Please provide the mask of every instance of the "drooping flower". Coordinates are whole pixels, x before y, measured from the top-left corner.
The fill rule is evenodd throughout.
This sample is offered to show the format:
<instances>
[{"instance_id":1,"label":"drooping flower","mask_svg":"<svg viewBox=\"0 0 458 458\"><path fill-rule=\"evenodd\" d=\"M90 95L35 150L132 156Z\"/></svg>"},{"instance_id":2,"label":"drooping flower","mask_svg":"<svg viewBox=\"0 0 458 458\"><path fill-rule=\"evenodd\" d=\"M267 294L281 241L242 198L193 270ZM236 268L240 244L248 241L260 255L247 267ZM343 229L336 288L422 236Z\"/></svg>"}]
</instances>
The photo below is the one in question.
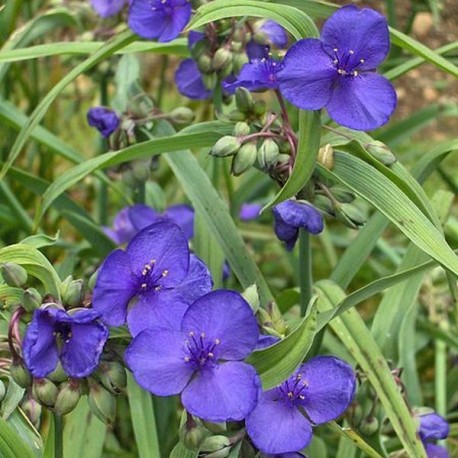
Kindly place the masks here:
<instances>
[{"instance_id":1,"label":"drooping flower","mask_svg":"<svg viewBox=\"0 0 458 458\"><path fill-rule=\"evenodd\" d=\"M115 217L111 228L105 227L104 231L112 240L121 245L130 241L134 235L146 227L161 220L169 220L178 225L189 241L193 236L194 232L194 210L189 205L183 204L178 204L168 207L165 211L161 213L146 205L142 204L136 204L132 206L124 207Z\"/></svg>"},{"instance_id":2,"label":"drooping flower","mask_svg":"<svg viewBox=\"0 0 458 458\"><path fill-rule=\"evenodd\" d=\"M104 18L107 17L112 16L120 12L125 5L127 4L127 0L91 0L91 4L94 9L98 15Z\"/></svg>"},{"instance_id":3,"label":"drooping flower","mask_svg":"<svg viewBox=\"0 0 458 458\"><path fill-rule=\"evenodd\" d=\"M239 215L240 220L245 221L249 221L258 218L260 214L260 209L261 211L262 207L260 204L252 203L243 203L240 210Z\"/></svg>"},{"instance_id":4,"label":"drooping flower","mask_svg":"<svg viewBox=\"0 0 458 458\"><path fill-rule=\"evenodd\" d=\"M375 72L376 67L383 61L388 53L390 44L388 27L386 19L376 11L368 8L359 9L352 4L337 10L324 24L320 40L311 38L300 40L290 48L283 60L283 67L277 75L281 92L288 101L304 110L316 110L326 107L331 118L341 125L358 130L369 130L377 128L386 123L396 107L396 93L388 80Z\"/></svg>"},{"instance_id":5,"label":"drooping flower","mask_svg":"<svg viewBox=\"0 0 458 458\"><path fill-rule=\"evenodd\" d=\"M426 450L428 458L448 458L448 452L444 447L434 444L434 441L439 440L446 439L450 432L450 425L442 416L434 412L433 412L417 416L419 421L418 433Z\"/></svg>"},{"instance_id":6,"label":"drooping flower","mask_svg":"<svg viewBox=\"0 0 458 458\"><path fill-rule=\"evenodd\" d=\"M247 43L246 48L247 54L250 60L268 57L270 49L272 45L278 48L283 48L287 46L288 42L288 36L284 28L274 21L272 20L264 20L254 24L254 38Z\"/></svg>"},{"instance_id":7,"label":"drooping flower","mask_svg":"<svg viewBox=\"0 0 458 458\"><path fill-rule=\"evenodd\" d=\"M100 132L102 136L106 138L110 136L111 134L117 130L120 124L120 119L116 112L108 108L99 106L100 107L93 107L88 110L87 116L88 124L93 127L94 127Z\"/></svg>"},{"instance_id":8,"label":"drooping flower","mask_svg":"<svg viewBox=\"0 0 458 458\"><path fill-rule=\"evenodd\" d=\"M313 358L305 363L287 380L277 387L262 393L257 406L247 418L245 422L248 434L257 448L264 453L273 454L279 454L296 452L301 450L308 445L312 438L312 426L325 423L337 418L347 409L354 396L356 384L355 373L348 364L337 358L326 356ZM303 415L302 410L306 413L307 417Z\"/></svg>"},{"instance_id":9,"label":"drooping flower","mask_svg":"<svg viewBox=\"0 0 458 458\"><path fill-rule=\"evenodd\" d=\"M108 325L119 326L127 322L130 332L135 336L144 329L159 322L169 323L178 326L190 303L211 290L212 282L208 269L203 262L189 251L187 238L178 226L169 221L162 220L147 227L134 236L125 250L119 249L112 252L105 260L99 271L93 293L93 306L100 314L102 320Z\"/></svg>"},{"instance_id":10,"label":"drooping flower","mask_svg":"<svg viewBox=\"0 0 458 458\"><path fill-rule=\"evenodd\" d=\"M149 39L157 39L161 42L167 42L176 38L185 27L190 20L192 7L189 0L132 0L129 10L128 17L128 24L131 29L142 38Z\"/></svg>"},{"instance_id":11,"label":"drooping flower","mask_svg":"<svg viewBox=\"0 0 458 458\"><path fill-rule=\"evenodd\" d=\"M103 348L108 337L108 329L97 320L99 313L94 310L80 309L70 313L55 307L46 307L35 310L32 320L25 333L23 344L23 356L26 365L32 375L39 378L45 377L55 369L60 359L64 371L71 377L78 378L90 375L98 365Z\"/></svg>"},{"instance_id":12,"label":"drooping flower","mask_svg":"<svg viewBox=\"0 0 458 458\"><path fill-rule=\"evenodd\" d=\"M257 402L260 389L260 381L253 366L241 361L254 350L259 334L257 323L249 304L237 292L226 290L218 290L201 297L190 306L184 316L179 330L158 327L147 329L134 338L125 355L125 359L139 385L158 396L167 396L181 393L181 401L186 410L192 414L205 420L216 422L242 420L253 410Z\"/></svg>"},{"instance_id":13,"label":"drooping flower","mask_svg":"<svg viewBox=\"0 0 458 458\"><path fill-rule=\"evenodd\" d=\"M228 93L233 95L238 87L244 87L251 91L258 91L278 88L278 80L277 75L283 64L270 58L254 59L243 66L239 74L234 81L233 77L223 82L223 89Z\"/></svg>"},{"instance_id":14,"label":"drooping flower","mask_svg":"<svg viewBox=\"0 0 458 458\"><path fill-rule=\"evenodd\" d=\"M273 208L274 220L274 229L277 236L281 241L285 242L287 250L292 250L299 236L299 229L304 229L313 234L319 234L323 229L323 219L321 213L312 206L302 201L288 200L277 205Z\"/></svg>"},{"instance_id":15,"label":"drooping flower","mask_svg":"<svg viewBox=\"0 0 458 458\"><path fill-rule=\"evenodd\" d=\"M203 81L202 76L195 61L192 59L185 59L180 64L175 73L175 82L179 92L183 95L189 98L199 100L203 100L207 99L212 95L212 91L206 88Z\"/></svg>"}]
</instances>

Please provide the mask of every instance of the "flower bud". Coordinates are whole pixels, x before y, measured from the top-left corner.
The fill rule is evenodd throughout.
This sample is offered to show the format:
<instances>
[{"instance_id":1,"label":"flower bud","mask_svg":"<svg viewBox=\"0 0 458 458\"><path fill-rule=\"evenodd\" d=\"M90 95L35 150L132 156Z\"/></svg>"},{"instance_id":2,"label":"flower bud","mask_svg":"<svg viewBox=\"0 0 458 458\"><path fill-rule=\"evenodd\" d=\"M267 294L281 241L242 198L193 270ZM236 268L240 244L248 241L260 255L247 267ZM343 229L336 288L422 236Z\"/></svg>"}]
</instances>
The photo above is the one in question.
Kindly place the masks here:
<instances>
[{"instance_id":1,"label":"flower bud","mask_svg":"<svg viewBox=\"0 0 458 458\"><path fill-rule=\"evenodd\" d=\"M192 47L191 51L191 55L195 61L196 60L197 60L210 50L210 44L208 40L204 39L200 40L198 40Z\"/></svg>"},{"instance_id":2,"label":"flower bud","mask_svg":"<svg viewBox=\"0 0 458 458\"><path fill-rule=\"evenodd\" d=\"M38 291L34 288L30 287L25 290L23 296L22 305L25 310L29 312L32 312L42 304L42 297Z\"/></svg>"},{"instance_id":3,"label":"flower bud","mask_svg":"<svg viewBox=\"0 0 458 458\"><path fill-rule=\"evenodd\" d=\"M281 164L285 164L289 162L291 157L289 154L279 154L277 160L279 161L276 163Z\"/></svg>"},{"instance_id":4,"label":"flower bud","mask_svg":"<svg viewBox=\"0 0 458 458\"><path fill-rule=\"evenodd\" d=\"M233 136L238 137L245 136L250 134L250 126L245 122L237 122L234 127L233 132Z\"/></svg>"},{"instance_id":5,"label":"flower bud","mask_svg":"<svg viewBox=\"0 0 458 458\"><path fill-rule=\"evenodd\" d=\"M54 407L58 394L58 389L54 383L48 379L44 378L35 378L33 382L33 386L32 391L33 396L38 402L44 406L49 407Z\"/></svg>"},{"instance_id":6,"label":"flower bud","mask_svg":"<svg viewBox=\"0 0 458 458\"><path fill-rule=\"evenodd\" d=\"M289 141L286 141L284 140L279 142L279 149L280 153L289 155L291 152L291 145Z\"/></svg>"},{"instance_id":7,"label":"flower bud","mask_svg":"<svg viewBox=\"0 0 458 458\"><path fill-rule=\"evenodd\" d=\"M253 98L251 94L247 89L243 87L236 88L235 97L235 101L237 109L243 113L248 113L252 111L254 104Z\"/></svg>"},{"instance_id":8,"label":"flower bud","mask_svg":"<svg viewBox=\"0 0 458 458\"><path fill-rule=\"evenodd\" d=\"M271 319L272 323L272 327L276 332L282 336L286 335L287 327L285 320L278 307L275 302L272 301L268 303L267 308L269 312Z\"/></svg>"},{"instance_id":9,"label":"flower bud","mask_svg":"<svg viewBox=\"0 0 458 458\"><path fill-rule=\"evenodd\" d=\"M78 403L81 396L81 392L79 380L72 379L68 381L61 384L55 405L55 413L59 415L64 415L70 412L75 409Z\"/></svg>"},{"instance_id":10,"label":"flower bud","mask_svg":"<svg viewBox=\"0 0 458 458\"><path fill-rule=\"evenodd\" d=\"M36 400L31 397L27 396L21 403L21 408L32 424L37 428L38 428L41 419L42 407Z\"/></svg>"},{"instance_id":11,"label":"flower bud","mask_svg":"<svg viewBox=\"0 0 458 458\"><path fill-rule=\"evenodd\" d=\"M215 143L210 152L211 156L224 157L234 155L240 148L241 144L239 140L235 137L231 136L224 136Z\"/></svg>"},{"instance_id":12,"label":"flower bud","mask_svg":"<svg viewBox=\"0 0 458 458\"><path fill-rule=\"evenodd\" d=\"M204 457L209 458L225 458L229 456L232 446L229 438L225 436L220 435L218 436L212 436L206 439L203 444L200 450L200 454Z\"/></svg>"},{"instance_id":13,"label":"flower bud","mask_svg":"<svg viewBox=\"0 0 458 458\"><path fill-rule=\"evenodd\" d=\"M13 379L17 384L23 388L29 387L32 383L32 378L30 373L23 362L20 362L14 359L10 367L10 372Z\"/></svg>"},{"instance_id":14,"label":"flower bud","mask_svg":"<svg viewBox=\"0 0 458 458\"><path fill-rule=\"evenodd\" d=\"M179 435L181 443L188 449L194 451L198 451L209 433L207 429L199 423L195 422L190 426L186 421L181 427L179 431Z\"/></svg>"},{"instance_id":15,"label":"flower bud","mask_svg":"<svg viewBox=\"0 0 458 458\"><path fill-rule=\"evenodd\" d=\"M178 107L170 112L169 117L171 121L175 124L184 125L189 124L193 122L195 118L195 114L190 108L184 107Z\"/></svg>"},{"instance_id":16,"label":"flower bud","mask_svg":"<svg viewBox=\"0 0 458 458\"><path fill-rule=\"evenodd\" d=\"M10 262L6 262L1 265L0 270L2 276L5 282L8 286L21 288L26 284L28 277L26 270L21 266L15 263Z\"/></svg>"},{"instance_id":17,"label":"flower bud","mask_svg":"<svg viewBox=\"0 0 458 458\"><path fill-rule=\"evenodd\" d=\"M257 312L258 320L260 324L263 328L270 328L272 325L272 320L270 316L266 310L262 308L258 308Z\"/></svg>"},{"instance_id":18,"label":"flower bud","mask_svg":"<svg viewBox=\"0 0 458 458\"><path fill-rule=\"evenodd\" d=\"M253 310L254 314L259 309L260 301L258 289L256 284L252 284L254 285L251 285L247 288L241 293L242 297L246 300Z\"/></svg>"},{"instance_id":19,"label":"flower bud","mask_svg":"<svg viewBox=\"0 0 458 458\"><path fill-rule=\"evenodd\" d=\"M69 376L68 375L64 370L59 360L56 367L50 374L46 375L48 379L56 383L60 383L68 380Z\"/></svg>"},{"instance_id":20,"label":"flower bud","mask_svg":"<svg viewBox=\"0 0 458 458\"><path fill-rule=\"evenodd\" d=\"M256 116L260 118L266 114L267 106L265 101L263 100L256 100L253 107L253 111Z\"/></svg>"},{"instance_id":21,"label":"flower bud","mask_svg":"<svg viewBox=\"0 0 458 458\"><path fill-rule=\"evenodd\" d=\"M221 48L219 48L215 53L213 57L212 64L213 69L216 70L220 70L232 61L232 54L230 50L225 47Z\"/></svg>"},{"instance_id":22,"label":"flower bud","mask_svg":"<svg viewBox=\"0 0 458 458\"><path fill-rule=\"evenodd\" d=\"M206 54L202 54L197 60L197 65L200 72L204 74L207 74L212 72L212 60L210 56Z\"/></svg>"},{"instance_id":23,"label":"flower bud","mask_svg":"<svg viewBox=\"0 0 458 458\"><path fill-rule=\"evenodd\" d=\"M326 145L320 148L318 154L317 161L323 165L325 167L330 170L332 170L334 164L333 153L333 149L331 145L332 144L326 144Z\"/></svg>"},{"instance_id":24,"label":"flower bud","mask_svg":"<svg viewBox=\"0 0 458 458\"><path fill-rule=\"evenodd\" d=\"M233 69L234 73L238 74L241 70L244 65L250 61L245 53L237 53L235 54L234 54L232 63L233 65Z\"/></svg>"},{"instance_id":25,"label":"flower bud","mask_svg":"<svg viewBox=\"0 0 458 458\"><path fill-rule=\"evenodd\" d=\"M338 186L334 186L330 188L330 191L337 201L341 202L342 203L351 203L355 198L355 194L346 188Z\"/></svg>"},{"instance_id":26,"label":"flower bud","mask_svg":"<svg viewBox=\"0 0 458 458\"><path fill-rule=\"evenodd\" d=\"M232 111L228 113L227 117L229 121L235 122L239 121L243 121L246 119L246 115L240 111L238 110L232 110Z\"/></svg>"},{"instance_id":27,"label":"flower bud","mask_svg":"<svg viewBox=\"0 0 458 458\"><path fill-rule=\"evenodd\" d=\"M219 74L221 79L224 79L233 73L233 65L232 61L230 61L223 67L219 70Z\"/></svg>"},{"instance_id":28,"label":"flower bud","mask_svg":"<svg viewBox=\"0 0 458 458\"><path fill-rule=\"evenodd\" d=\"M379 427L379 422L377 418L373 416L368 416L363 419L359 427L361 433L367 436L370 436L374 434L378 431Z\"/></svg>"},{"instance_id":29,"label":"flower bud","mask_svg":"<svg viewBox=\"0 0 458 458\"><path fill-rule=\"evenodd\" d=\"M104 362L101 363L99 372L98 372L102 385L106 388L112 393L116 395L123 391L127 384L127 378L126 371L123 365L118 362Z\"/></svg>"},{"instance_id":30,"label":"flower bud","mask_svg":"<svg viewBox=\"0 0 458 458\"><path fill-rule=\"evenodd\" d=\"M347 203L342 203L336 210L337 214L337 218L347 226L351 228L356 229L365 224L366 219L359 209L355 206L351 204Z\"/></svg>"},{"instance_id":31,"label":"flower bud","mask_svg":"<svg viewBox=\"0 0 458 458\"><path fill-rule=\"evenodd\" d=\"M263 142L257 152L257 160L260 167L264 170L268 170L277 164L279 154L279 150L278 146L274 140L267 138Z\"/></svg>"},{"instance_id":32,"label":"flower bud","mask_svg":"<svg viewBox=\"0 0 458 458\"><path fill-rule=\"evenodd\" d=\"M242 145L239 150L234 157L232 162L231 171L233 175L238 176L240 175L248 169L255 163L257 155L257 151L256 144L252 142L249 142Z\"/></svg>"},{"instance_id":33,"label":"flower bud","mask_svg":"<svg viewBox=\"0 0 458 458\"><path fill-rule=\"evenodd\" d=\"M240 53L242 51L243 45L241 41L238 41L232 40L230 44L230 49L236 53Z\"/></svg>"},{"instance_id":34,"label":"flower bud","mask_svg":"<svg viewBox=\"0 0 458 458\"><path fill-rule=\"evenodd\" d=\"M366 145L367 152L384 164L388 166L392 164L398 160L388 147L381 141L376 140Z\"/></svg>"},{"instance_id":35,"label":"flower bud","mask_svg":"<svg viewBox=\"0 0 458 458\"><path fill-rule=\"evenodd\" d=\"M73 280L72 276L68 276L62 283L61 292L62 302L72 307L80 305L82 300L83 292L83 280Z\"/></svg>"},{"instance_id":36,"label":"flower bud","mask_svg":"<svg viewBox=\"0 0 458 458\"><path fill-rule=\"evenodd\" d=\"M319 194L314 197L313 204L315 207L326 213L330 215L334 215L335 214L333 205L332 204L328 197Z\"/></svg>"},{"instance_id":37,"label":"flower bud","mask_svg":"<svg viewBox=\"0 0 458 458\"><path fill-rule=\"evenodd\" d=\"M208 73L210 74L206 74L202 75L202 79L205 87L210 90L213 90L215 87L217 83L218 79L217 75L214 73Z\"/></svg>"},{"instance_id":38,"label":"flower bud","mask_svg":"<svg viewBox=\"0 0 458 458\"><path fill-rule=\"evenodd\" d=\"M145 183L150 177L151 173L148 161L135 161L132 165L132 172L133 176L137 183Z\"/></svg>"},{"instance_id":39,"label":"flower bud","mask_svg":"<svg viewBox=\"0 0 458 458\"><path fill-rule=\"evenodd\" d=\"M116 408L116 402L114 396L110 392L94 381L90 381L89 386L88 403L92 413L98 417L103 422L108 425L113 424L115 418Z\"/></svg>"}]
</instances>

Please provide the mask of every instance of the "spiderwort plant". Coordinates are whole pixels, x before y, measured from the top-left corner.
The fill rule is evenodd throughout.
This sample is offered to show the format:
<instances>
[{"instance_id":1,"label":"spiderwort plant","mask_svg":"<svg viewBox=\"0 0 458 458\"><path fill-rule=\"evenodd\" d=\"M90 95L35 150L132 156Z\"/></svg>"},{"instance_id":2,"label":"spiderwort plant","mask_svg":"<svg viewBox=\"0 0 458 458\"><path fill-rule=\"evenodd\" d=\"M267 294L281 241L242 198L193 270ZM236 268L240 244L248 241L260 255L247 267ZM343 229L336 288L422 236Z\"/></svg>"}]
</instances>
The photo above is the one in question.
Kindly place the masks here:
<instances>
[{"instance_id":1,"label":"spiderwort plant","mask_svg":"<svg viewBox=\"0 0 458 458\"><path fill-rule=\"evenodd\" d=\"M181 400L185 409L193 415L208 421L217 422L243 420L254 408L257 402L260 389L260 382L255 370L252 366L242 361L255 349L259 335L257 323L250 306L237 292L226 290L220 290L206 294L195 301L185 313L178 330L163 326L154 326L145 330L136 336L126 351L125 359L140 386L159 396L168 396L181 393Z\"/></svg>"},{"instance_id":2,"label":"spiderwort plant","mask_svg":"<svg viewBox=\"0 0 458 458\"><path fill-rule=\"evenodd\" d=\"M120 118L114 110L104 107L98 106L100 107L93 107L88 110L87 117L88 123L91 127L95 127L100 133L103 137L107 138L119 128L121 122Z\"/></svg>"},{"instance_id":3,"label":"spiderwort plant","mask_svg":"<svg viewBox=\"0 0 458 458\"><path fill-rule=\"evenodd\" d=\"M446 448L435 444L435 441L445 439L449 436L450 430L450 425L442 416L434 412L418 415L419 424L418 433L425 447L428 457L429 458L448 458L449 454Z\"/></svg>"},{"instance_id":4,"label":"spiderwort plant","mask_svg":"<svg viewBox=\"0 0 458 458\"><path fill-rule=\"evenodd\" d=\"M135 336L144 329L160 322L168 322L178 327L182 317L191 302L210 291L212 287L212 280L207 268L203 262L189 251L187 238L178 226L168 221L159 221L140 231L128 244L126 250L118 249L114 251L106 258L98 274L92 297L93 306L100 314L102 321L111 326L120 326L127 322L130 332Z\"/></svg>"}]
</instances>

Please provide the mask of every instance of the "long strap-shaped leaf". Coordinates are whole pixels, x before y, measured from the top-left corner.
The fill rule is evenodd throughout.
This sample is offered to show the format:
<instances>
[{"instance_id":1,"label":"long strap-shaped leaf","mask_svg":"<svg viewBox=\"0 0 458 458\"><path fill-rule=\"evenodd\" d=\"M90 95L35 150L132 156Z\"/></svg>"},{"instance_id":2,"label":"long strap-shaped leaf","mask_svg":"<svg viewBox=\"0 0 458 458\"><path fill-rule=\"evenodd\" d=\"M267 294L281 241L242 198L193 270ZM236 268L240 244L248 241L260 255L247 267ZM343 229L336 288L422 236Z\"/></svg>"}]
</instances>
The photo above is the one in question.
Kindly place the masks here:
<instances>
[{"instance_id":1,"label":"long strap-shaped leaf","mask_svg":"<svg viewBox=\"0 0 458 458\"><path fill-rule=\"evenodd\" d=\"M352 308L329 324L338 337L350 352L369 379L377 394L395 431L410 457L421 458L427 458L424 449L416 433L416 424L411 415L399 389L381 352L359 314ZM319 311L326 311L331 309L345 297L344 292L333 282L325 280L317 283L316 287L319 295L318 304Z\"/></svg>"}]
</instances>

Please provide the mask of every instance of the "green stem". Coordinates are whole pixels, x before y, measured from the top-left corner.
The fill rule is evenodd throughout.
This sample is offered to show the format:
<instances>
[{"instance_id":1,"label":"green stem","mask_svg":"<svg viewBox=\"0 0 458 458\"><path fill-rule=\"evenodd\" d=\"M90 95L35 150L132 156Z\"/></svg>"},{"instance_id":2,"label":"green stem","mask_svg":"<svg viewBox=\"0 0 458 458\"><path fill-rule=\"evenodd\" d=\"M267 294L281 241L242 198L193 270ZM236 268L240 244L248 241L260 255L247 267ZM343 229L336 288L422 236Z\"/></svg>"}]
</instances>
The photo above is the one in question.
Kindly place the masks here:
<instances>
[{"instance_id":1,"label":"green stem","mask_svg":"<svg viewBox=\"0 0 458 458\"><path fill-rule=\"evenodd\" d=\"M305 230L300 228L299 241L299 275L300 297L301 316L305 316L307 311L307 307L312 296L312 286L313 282L312 273L312 255L310 239L310 234Z\"/></svg>"},{"instance_id":2,"label":"green stem","mask_svg":"<svg viewBox=\"0 0 458 458\"><path fill-rule=\"evenodd\" d=\"M54 442L55 446L54 451L54 458L64 458L63 449L63 417L55 413L53 414L54 420L54 424L55 428L54 433Z\"/></svg>"},{"instance_id":3,"label":"green stem","mask_svg":"<svg viewBox=\"0 0 458 458\"><path fill-rule=\"evenodd\" d=\"M99 189L97 195L97 210L98 220L101 225L107 225L108 221L108 214L107 210L108 206L108 193L107 184L101 180L99 184ZM107 77L108 76L104 75L101 80L100 87L100 97L102 106L108 106L108 84ZM106 139L102 138L101 142L100 153L102 154L108 150L108 143Z\"/></svg>"}]
</instances>

